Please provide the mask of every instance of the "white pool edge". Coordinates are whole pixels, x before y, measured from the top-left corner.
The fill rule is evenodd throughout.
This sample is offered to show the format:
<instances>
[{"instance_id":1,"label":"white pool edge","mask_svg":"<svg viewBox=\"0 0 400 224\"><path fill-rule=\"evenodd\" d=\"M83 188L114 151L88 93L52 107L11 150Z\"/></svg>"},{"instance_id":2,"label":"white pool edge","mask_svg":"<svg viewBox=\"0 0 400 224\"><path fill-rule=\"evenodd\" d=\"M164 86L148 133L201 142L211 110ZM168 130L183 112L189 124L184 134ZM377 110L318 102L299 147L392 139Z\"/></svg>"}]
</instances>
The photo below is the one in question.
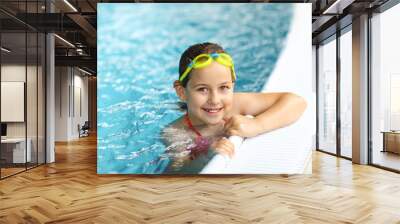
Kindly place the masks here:
<instances>
[{"instance_id":1,"label":"white pool edge","mask_svg":"<svg viewBox=\"0 0 400 224\"><path fill-rule=\"evenodd\" d=\"M267 83L265 83L262 92L283 91L288 91L288 89L306 98L308 105L308 107L301 119L302 121L291 125L302 125L297 123L304 123L305 118L315 121L315 111L311 108L315 108L315 94L303 93L301 87L297 87L292 85L288 85L284 80L290 80L293 74L298 74L299 72L296 65L292 65L297 56L304 57L304 46L297 44L301 42L305 43L309 42L310 47L309 51L310 67L304 70L311 72L311 37L304 35L305 40L298 40L298 33L302 26L305 20L307 21L311 20L311 8L309 4L295 4L292 22L287 38L285 42L286 44L279 57L275 67ZM204 174L238 174L259 173L255 171L248 170L247 164L243 164L243 170L239 170L229 169L229 163L234 162L235 158L231 160L225 157L222 160L220 155L212 159L208 164L212 163L214 167L206 167L199 173ZM309 144L303 146L304 154L301 159L300 165L295 168L288 166L287 172L281 168L275 172L270 172L265 174L311 174L312 170L312 152L314 148L314 143L313 139L310 139ZM294 133L288 133L288 136L299 134L294 131L296 128L289 127L282 128ZM315 133L315 129L311 128L306 134L310 134ZM311 24L306 30L302 30L305 32L311 33ZM304 10L308 10L309 14L305 19L304 15ZM244 144L251 139L245 139L243 143ZM289 61L291 66L287 66ZM311 85L313 82L311 79L310 81ZM308 7L308 9L304 9L304 7ZM293 85L297 85L295 81ZM247 150L242 148L239 150ZM266 152L266 158L268 153Z\"/></svg>"}]
</instances>

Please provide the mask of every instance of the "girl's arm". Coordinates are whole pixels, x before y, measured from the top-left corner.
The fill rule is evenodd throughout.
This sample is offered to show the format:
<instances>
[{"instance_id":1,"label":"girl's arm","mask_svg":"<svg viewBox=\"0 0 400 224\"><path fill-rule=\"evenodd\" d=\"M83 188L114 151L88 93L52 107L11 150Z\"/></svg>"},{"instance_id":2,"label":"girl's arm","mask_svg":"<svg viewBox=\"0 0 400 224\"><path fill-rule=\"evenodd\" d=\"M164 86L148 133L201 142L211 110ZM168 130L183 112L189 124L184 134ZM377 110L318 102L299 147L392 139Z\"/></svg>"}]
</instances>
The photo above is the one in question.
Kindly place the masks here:
<instances>
[{"instance_id":1,"label":"girl's arm","mask_svg":"<svg viewBox=\"0 0 400 224\"><path fill-rule=\"evenodd\" d=\"M226 119L225 132L229 135L237 135L245 137L252 137L262 133L286 126L296 121L303 113L306 107L306 101L301 97L295 94L286 92L280 93L235 93L234 98L235 110L239 112L240 115L235 115ZM242 115L252 115L256 118L248 118Z\"/></svg>"}]
</instances>

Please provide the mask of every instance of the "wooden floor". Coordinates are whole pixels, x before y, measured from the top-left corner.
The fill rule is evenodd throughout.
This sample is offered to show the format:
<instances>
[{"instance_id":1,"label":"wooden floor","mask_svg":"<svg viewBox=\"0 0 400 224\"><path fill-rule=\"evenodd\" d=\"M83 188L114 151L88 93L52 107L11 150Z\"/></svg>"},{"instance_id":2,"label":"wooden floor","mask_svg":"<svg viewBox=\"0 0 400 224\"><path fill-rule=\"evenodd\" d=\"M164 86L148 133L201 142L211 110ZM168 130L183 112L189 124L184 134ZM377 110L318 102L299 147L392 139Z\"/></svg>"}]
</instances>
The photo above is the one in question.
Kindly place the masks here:
<instances>
[{"instance_id":1,"label":"wooden floor","mask_svg":"<svg viewBox=\"0 0 400 224\"><path fill-rule=\"evenodd\" d=\"M11 164L6 167L2 167L1 170L1 178L4 178L21 172L25 171L25 170L34 168L38 165L35 163L27 163L25 168L25 164L19 164L17 165ZM16 166L17 167L12 167L12 166Z\"/></svg>"},{"instance_id":2,"label":"wooden floor","mask_svg":"<svg viewBox=\"0 0 400 224\"><path fill-rule=\"evenodd\" d=\"M56 163L39 167L0 181L0 223L174 223L357 223L400 223L400 175L369 166L352 165L350 161L341 159L319 152L313 154L313 175L280 175L178 176L96 175L96 138L90 137L83 140L64 144L56 144Z\"/></svg>"},{"instance_id":3,"label":"wooden floor","mask_svg":"<svg viewBox=\"0 0 400 224\"><path fill-rule=\"evenodd\" d=\"M26 170L26 168L25 167L9 168L8 167L6 168L2 167L1 170L1 176L2 178L18 173Z\"/></svg>"}]
</instances>

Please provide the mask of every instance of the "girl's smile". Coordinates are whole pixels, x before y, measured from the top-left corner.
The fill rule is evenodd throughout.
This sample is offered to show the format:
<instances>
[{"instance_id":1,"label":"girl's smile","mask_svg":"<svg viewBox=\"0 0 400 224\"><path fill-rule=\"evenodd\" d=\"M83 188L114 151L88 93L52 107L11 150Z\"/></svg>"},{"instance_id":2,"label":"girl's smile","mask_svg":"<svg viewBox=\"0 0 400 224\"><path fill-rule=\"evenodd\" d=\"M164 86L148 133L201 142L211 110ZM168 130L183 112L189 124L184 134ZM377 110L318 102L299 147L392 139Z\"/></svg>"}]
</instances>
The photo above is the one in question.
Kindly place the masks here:
<instances>
[{"instance_id":1,"label":"girl's smile","mask_svg":"<svg viewBox=\"0 0 400 224\"><path fill-rule=\"evenodd\" d=\"M208 115L213 116L217 115L217 114L223 110L223 107L219 107L221 108L202 108L203 110L207 112Z\"/></svg>"}]
</instances>

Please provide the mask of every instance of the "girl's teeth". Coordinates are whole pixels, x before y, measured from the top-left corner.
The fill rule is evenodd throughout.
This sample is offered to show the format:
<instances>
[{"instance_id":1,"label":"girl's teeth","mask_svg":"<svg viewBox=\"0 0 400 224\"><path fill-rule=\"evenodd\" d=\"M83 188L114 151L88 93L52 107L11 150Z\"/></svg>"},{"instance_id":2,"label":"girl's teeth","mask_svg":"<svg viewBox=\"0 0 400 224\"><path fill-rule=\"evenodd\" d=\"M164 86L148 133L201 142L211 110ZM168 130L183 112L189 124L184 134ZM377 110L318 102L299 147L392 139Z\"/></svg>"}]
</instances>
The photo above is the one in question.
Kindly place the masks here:
<instances>
[{"instance_id":1,"label":"girl's teeth","mask_svg":"<svg viewBox=\"0 0 400 224\"><path fill-rule=\"evenodd\" d=\"M207 112L217 112L221 109L215 109L209 110L211 109L206 109Z\"/></svg>"}]
</instances>

